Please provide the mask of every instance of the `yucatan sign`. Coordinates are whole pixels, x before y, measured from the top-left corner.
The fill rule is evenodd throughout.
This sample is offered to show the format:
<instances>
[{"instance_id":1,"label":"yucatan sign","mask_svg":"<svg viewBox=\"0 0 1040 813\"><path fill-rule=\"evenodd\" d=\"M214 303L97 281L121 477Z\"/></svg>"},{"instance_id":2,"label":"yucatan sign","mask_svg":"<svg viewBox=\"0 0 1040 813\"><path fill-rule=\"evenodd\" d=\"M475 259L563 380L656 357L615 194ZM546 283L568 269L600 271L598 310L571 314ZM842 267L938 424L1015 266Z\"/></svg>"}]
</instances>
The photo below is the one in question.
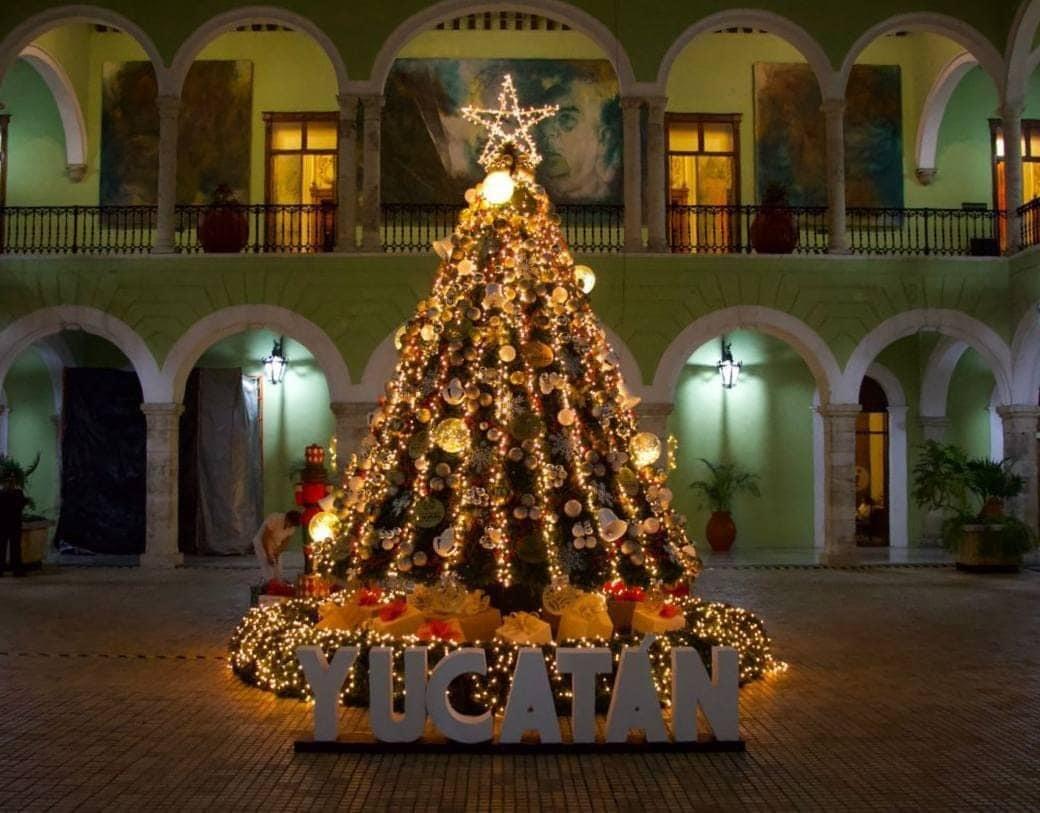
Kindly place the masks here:
<instances>
[{"instance_id":1,"label":"yucatan sign","mask_svg":"<svg viewBox=\"0 0 1040 813\"><path fill-rule=\"evenodd\" d=\"M698 741L697 711L700 707L717 743L739 743L738 706L739 676L738 652L731 647L713 647L710 677L696 649L681 646L671 649L671 733L667 730L649 659L649 649L656 636L648 634L639 645L624 648L613 683L602 743L626 743L632 730L643 732L647 743L692 743ZM427 647L408 647L404 654L404 709L398 713L393 706L393 650L388 647L373 647L369 653L369 722L374 739L383 743L413 743L421 740L428 719L449 741L464 744L491 743L495 734L494 717L490 710L475 715L460 713L451 703L447 690L453 681L467 673L487 675L486 652L480 648L461 648L442 658L431 671L427 663ZM519 650L497 739L502 744L519 744L526 734L533 731L542 745L563 743L561 728L542 649L528 646ZM340 647L329 662L318 645L298 648L297 656L314 696L314 742L334 743L337 739L339 695L358 657L358 646ZM609 648L561 648L556 649L556 670L572 679L571 741L576 744L597 744L595 689L598 676L613 673L613 657Z\"/></svg>"}]
</instances>

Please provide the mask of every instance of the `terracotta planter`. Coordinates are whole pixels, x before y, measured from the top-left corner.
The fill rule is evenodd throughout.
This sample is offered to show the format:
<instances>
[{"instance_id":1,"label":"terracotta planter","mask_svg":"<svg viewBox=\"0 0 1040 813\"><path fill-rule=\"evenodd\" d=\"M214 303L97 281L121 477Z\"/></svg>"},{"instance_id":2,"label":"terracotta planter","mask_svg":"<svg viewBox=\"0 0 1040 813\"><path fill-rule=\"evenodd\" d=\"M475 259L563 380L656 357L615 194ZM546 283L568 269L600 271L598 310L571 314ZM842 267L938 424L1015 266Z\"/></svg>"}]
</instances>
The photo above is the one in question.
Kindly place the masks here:
<instances>
[{"instance_id":1,"label":"terracotta planter","mask_svg":"<svg viewBox=\"0 0 1040 813\"><path fill-rule=\"evenodd\" d=\"M987 518L996 518L1004 516L1004 501L996 497L991 497L986 501L981 510L980 515Z\"/></svg>"},{"instance_id":2,"label":"terracotta planter","mask_svg":"<svg viewBox=\"0 0 1040 813\"><path fill-rule=\"evenodd\" d=\"M708 521L705 530L706 539L714 552L725 552L731 549L736 537L737 529L729 511L714 511Z\"/></svg>"},{"instance_id":3,"label":"terracotta planter","mask_svg":"<svg viewBox=\"0 0 1040 813\"><path fill-rule=\"evenodd\" d=\"M753 249L759 254L791 254L797 245L798 239L798 228L793 214L787 209L780 208L762 207L750 225L750 239Z\"/></svg>"},{"instance_id":4,"label":"terracotta planter","mask_svg":"<svg viewBox=\"0 0 1040 813\"><path fill-rule=\"evenodd\" d=\"M238 253L244 249L248 241L249 230L247 217L239 208L232 206L215 205L208 208L201 217L198 227L198 237L205 253Z\"/></svg>"},{"instance_id":5,"label":"terracotta planter","mask_svg":"<svg viewBox=\"0 0 1040 813\"><path fill-rule=\"evenodd\" d=\"M957 569L975 572L1016 572L1020 570L1022 562L1022 555L1004 555L997 553L982 553L984 537L987 530L994 530L996 526L988 525L964 525L962 529L962 534L955 559Z\"/></svg>"},{"instance_id":6,"label":"terracotta planter","mask_svg":"<svg viewBox=\"0 0 1040 813\"><path fill-rule=\"evenodd\" d=\"M52 523L48 520L34 520L32 521L23 521L21 537L21 560L24 566L32 567L41 566L46 553L49 533Z\"/></svg>"}]
</instances>

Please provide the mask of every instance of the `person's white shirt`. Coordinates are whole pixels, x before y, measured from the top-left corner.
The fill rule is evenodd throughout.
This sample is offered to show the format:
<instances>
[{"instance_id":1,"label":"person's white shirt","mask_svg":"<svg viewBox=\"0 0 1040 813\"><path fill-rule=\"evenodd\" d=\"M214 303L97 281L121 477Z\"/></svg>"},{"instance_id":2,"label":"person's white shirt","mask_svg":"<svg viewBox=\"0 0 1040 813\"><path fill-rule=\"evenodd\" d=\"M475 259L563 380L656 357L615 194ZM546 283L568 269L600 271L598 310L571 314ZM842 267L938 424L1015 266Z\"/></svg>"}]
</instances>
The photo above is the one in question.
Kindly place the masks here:
<instances>
[{"instance_id":1,"label":"person's white shirt","mask_svg":"<svg viewBox=\"0 0 1040 813\"><path fill-rule=\"evenodd\" d=\"M273 579L282 580L282 575L280 555L288 540L296 531L298 526L291 525L286 527L286 512L276 512L269 515L264 521L254 537L253 544L256 556L266 581ZM272 548L275 552L273 565L268 559L264 543L266 535L270 539Z\"/></svg>"}]
</instances>

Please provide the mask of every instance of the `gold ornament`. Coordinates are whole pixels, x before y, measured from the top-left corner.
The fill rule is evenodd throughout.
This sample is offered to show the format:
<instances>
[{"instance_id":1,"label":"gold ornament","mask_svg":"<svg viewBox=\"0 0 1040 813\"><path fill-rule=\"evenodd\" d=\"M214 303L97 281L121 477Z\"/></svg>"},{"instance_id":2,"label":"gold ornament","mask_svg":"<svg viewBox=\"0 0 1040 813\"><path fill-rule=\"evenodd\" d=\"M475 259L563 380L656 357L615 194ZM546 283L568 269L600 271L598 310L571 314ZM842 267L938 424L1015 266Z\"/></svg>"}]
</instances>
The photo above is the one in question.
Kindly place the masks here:
<instances>
[{"instance_id":1,"label":"gold ornament","mask_svg":"<svg viewBox=\"0 0 1040 813\"><path fill-rule=\"evenodd\" d=\"M447 404L454 406L462 403L465 397L465 393L461 381L457 378L453 378L447 386L442 389L442 397Z\"/></svg>"},{"instance_id":2,"label":"gold ornament","mask_svg":"<svg viewBox=\"0 0 1040 813\"><path fill-rule=\"evenodd\" d=\"M577 416L575 410L568 408L563 408L558 412L557 417L558 422L563 426L569 427L575 423Z\"/></svg>"},{"instance_id":3,"label":"gold ornament","mask_svg":"<svg viewBox=\"0 0 1040 813\"><path fill-rule=\"evenodd\" d=\"M649 432L640 432L631 439L630 448L633 463L639 468L651 465L659 459L662 449L661 442L657 435Z\"/></svg>"},{"instance_id":4,"label":"gold ornament","mask_svg":"<svg viewBox=\"0 0 1040 813\"><path fill-rule=\"evenodd\" d=\"M517 354L515 348L511 345L506 344L500 347L498 353L500 359L504 362L509 363L515 360Z\"/></svg>"},{"instance_id":5,"label":"gold ornament","mask_svg":"<svg viewBox=\"0 0 1040 813\"><path fill-rule=\"evenodd\" d=\"M433 528L440 524L444 517L446 508L443 503L438 499L431 497L426 497L419 500L415 505L414 509L416 526L423 528Z\"/></svg>"},{"instance_id":6,"label":"gold ornament","mask_svg":"<svg viewBox=\"0 0 1040 813\"><path fill-rule=\"evenodd\" d=\"M339 533L340 523L338 516L334 513L326 511L322 511L314 515L311 519L308 525L308 533L311 541L320 543L328 541L332 539Z\"/></svg>"},{"instance_id":7,"label":"gold ornament","mask_svg":"<svg viewBox=\"0 0 1040 813\"><path fill-rule=\"evenodd\" d=\"M458 418L448 418L439 422L434 428L431 437L434 443L449 454L458 454L470 447L470 432L465 422Z\"/></svg>"},{"instance_id":8,"label":"gold ornament","mask_svg":"<svg viewBox=\"0 0 1040 813\"><path fill-rule=\"evenodd\" d=\"M408 325L402 324L395 333L394 340L395 348L399 351L403 349L403 341L406 334L407 326Z\"/></svg>"},{"instance_id":9,"label":"gold ornament","mask_svg":"<svg viewBox=\"0 0 1040 813\"><path fill-rule=\"evenodd\" d=\"M575 499L570 499L564 505L564 513L571 518L576 518L581 514L582 506L580 502Z\"/></svg>"},{"instance_id":10,"label":"gold ornament","mask_svg":"<svg viewBox=\"0 0 1040 813\"><path fill-rule=\"evenodd\" d=\"M581 290L586 294L590 293L594 288L596 281L596 276L592 269L585 265L577 265L574 270L575 280Z\"/></svg>"},{"instance_id":11,"label":"gold ornament","mask_svg":"<svg viewBox=\"0 0 1040 813\"><path fill-rule=\"evenodd\" d=\"M533 340L525 343L522 347L522 353L525 359L530 366L536 369L546 367L553 363L554 353L551 347L541 342Z\"/></svg>"},{"instance_id":12,"label":"gold ornament","mask_svg":"<svg viewBox=\"0 0 1040 813\"><path fill-rule=\"evenodd\" d=\"M459 275L471 275L476 269L475 263L470 258L465 258L458 263L457 268Z\"/></svg>"},{"instance_id":13,"label":"gold ornament","mask_svg":"<svg viewBox=\"0 0 1040 813\"><path fill-rule=\"evenodd\" d=\"M565 287L558 286L553 289L552 296L552 301L557 304L562 305L568 300L569 294Z\"/></svg>"}]
</instances>

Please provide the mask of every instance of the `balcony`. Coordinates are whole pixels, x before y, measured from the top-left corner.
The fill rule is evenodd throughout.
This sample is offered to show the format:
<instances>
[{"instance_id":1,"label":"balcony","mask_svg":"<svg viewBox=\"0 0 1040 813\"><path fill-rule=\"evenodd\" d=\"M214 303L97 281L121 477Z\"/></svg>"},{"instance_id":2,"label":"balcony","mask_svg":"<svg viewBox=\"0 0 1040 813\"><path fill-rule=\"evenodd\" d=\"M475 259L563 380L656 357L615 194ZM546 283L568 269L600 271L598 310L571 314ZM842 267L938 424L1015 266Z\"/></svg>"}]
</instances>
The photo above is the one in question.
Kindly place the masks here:
<instances>
[{"instance_id":1,"label":"balcony","mask_svg":"<svg viewBox=\"0 0 1040 813\"><path fill-rule=\"evenodd\" d=\"M153 206L38 206L0 208L0 254L21 255L148 253L152 248L157 228L157 208ZM985 209L910 208L906 209L849 208L845 211L850 252L857 255L915 256L999 256L1007 240L1003 213ZM176 206L175 247L179 253L203 254L207 218L224 218L223 230L233 230L231 251L254 253L318 253L336 250L336 206L255 204L226 206ZM755 223L764 217L785 220L794 231L792 254L825 254L828 246L827 209L818 207L704 206L669 206L667 213L669 250L676 254L761 254ZM464 204L404 204L384 203L381 208L381 247L386 253L416 253L429 251L434 241L453 231ZM616 253L624 250L624 209L621 205L561 204L555 208L568 243L575 253ZM1040 199L1020 208L1023 247L1040 242Z\"/></svg>"}]
</instances>

